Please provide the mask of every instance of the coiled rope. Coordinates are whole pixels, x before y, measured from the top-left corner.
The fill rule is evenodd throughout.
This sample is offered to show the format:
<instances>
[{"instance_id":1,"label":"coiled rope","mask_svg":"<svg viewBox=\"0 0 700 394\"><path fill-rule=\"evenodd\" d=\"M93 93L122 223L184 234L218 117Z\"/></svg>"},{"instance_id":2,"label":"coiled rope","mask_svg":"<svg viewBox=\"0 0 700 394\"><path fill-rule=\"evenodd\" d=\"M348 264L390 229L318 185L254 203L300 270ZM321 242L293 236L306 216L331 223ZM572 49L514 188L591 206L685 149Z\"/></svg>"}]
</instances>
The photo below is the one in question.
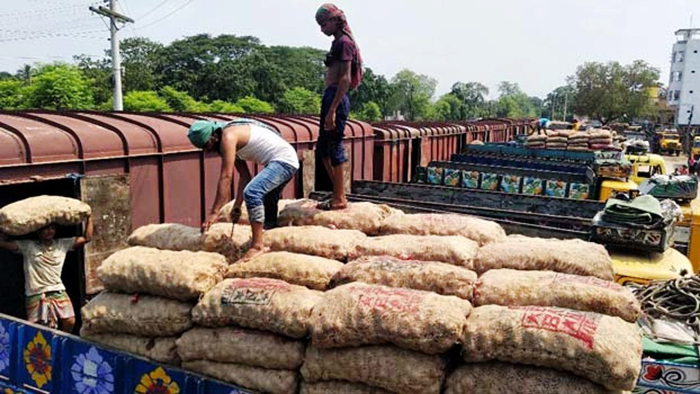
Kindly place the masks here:
<instances>
[{"instance_id":1,"label":"coiled rope","mask_svg":"<svg viewBox=\"0 0 700 394\"><path fill-rule=\"evenodd\" d=\"M631 289L635 294L641 304L642 310L650 316L656 318L666 317L683 322L692 328L696 333L700 333L700 276L690 276L664 281L653 281L646 285L632 285Z\"/></svg>"}]
</instances>

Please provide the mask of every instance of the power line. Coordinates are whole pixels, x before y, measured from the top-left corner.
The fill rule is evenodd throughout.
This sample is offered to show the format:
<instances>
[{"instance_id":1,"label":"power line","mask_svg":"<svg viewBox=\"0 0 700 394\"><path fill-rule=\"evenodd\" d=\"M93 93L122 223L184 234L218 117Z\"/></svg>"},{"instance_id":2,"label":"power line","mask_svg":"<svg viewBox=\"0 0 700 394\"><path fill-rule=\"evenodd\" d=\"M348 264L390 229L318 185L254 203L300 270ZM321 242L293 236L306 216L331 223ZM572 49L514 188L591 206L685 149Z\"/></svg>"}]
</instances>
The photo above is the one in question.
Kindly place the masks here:
<instances>
[{"instance_id":1,"label":"power line","mask_svg":"<svg viewBox=\"0 0 700 394\"><path fill-rule=\"evenodd\" d=\"M39 33L35 35L31 35L23 37L4 38L0 38L0 42L5 42L22 41L38 39L47 38L63 38L67 37L78 38L98 38L102 39L104 37L93 35L97 33L102 33L105 31L101 29L97 30L71 33L47 33Z\"/></svg>"},{"instance_id":2,"label":"power line","mask_svg":"<svg viewBox=\"0 0 700 394\"><path fill-rule=\"evenodd\" d=\"M139 27L134 29L135 30L141 30L148 27L158 23L168 18L186 7L194 1L195 0L188 0L187 2L182 5L171 12L156 20L148 24Z\"/></svg>"},{"instance_id":3,"label":"power line","mask_svg":"<svg viewBox=\"0 0 700 394\"><path fill-rule=\"evenodd\" d=\"M144 14L137 18L134 19L139 20L143 19L157 10L171 0L163 0L163 1L150 10Z\"/></svg>"}]
</instances>

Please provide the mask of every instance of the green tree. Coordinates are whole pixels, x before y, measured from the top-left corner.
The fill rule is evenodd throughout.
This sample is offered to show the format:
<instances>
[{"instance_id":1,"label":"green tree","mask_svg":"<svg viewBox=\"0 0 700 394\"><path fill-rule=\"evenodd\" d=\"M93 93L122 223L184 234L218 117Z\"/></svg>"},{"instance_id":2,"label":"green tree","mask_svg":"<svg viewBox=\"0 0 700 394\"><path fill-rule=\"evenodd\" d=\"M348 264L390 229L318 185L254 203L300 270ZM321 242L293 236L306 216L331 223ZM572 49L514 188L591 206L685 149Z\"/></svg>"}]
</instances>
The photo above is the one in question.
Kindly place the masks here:
<instances>
[{"instance_id":1,"label":"green tree","mask_svg":"<svg viewBox=\"0 0 700 394\"><path fill-rule=\"evenodd\" d=\"M214 113L225 113L242 114L246 111L241 107L235 104L227 102L220 100L215 100L209 104L210 111Z\"/></svg>"},{"instance_id":2,"label":"green tree","mask_svg":"<svg viewBox=\"0 0 700 394\"><path fill-rule=\"evenodd\" d=\"M172 110L178 112L207 112L211 109L208 104L197 101L186 93L178 91L172 87L166 86L159 91L159 95L164 99Z\"/></svg>"},{"instance_id":3,"label":"green tree","mask_svg":"<svg viewBox=\"0 0 700 394\"><path fill-rule=\"evenodd\" d=\"M91 92L89 82L77 67L60 63L46 65L39 68L36 75L33 79L32 85L28 89L28 107L32 108L55 109L90 109L94 107L94 99Z\"/></svg>"},{"instance_id":4,"label":"green tree","mask_svg":"<svg viewBox=\"0 0 700 394\"><path fill-rule=\"evenodd\" d=\"M96 60L84 55L74 57L75 62L85 78L89 81L90 90L92 94L94 102L99 104L100 107L104 107L104 104L108 102L113 96L111 62L105 58ZM106 109L113 109L111 106Z\"/></svg>"},{"instance_id":5,"label":"green tree","mask_svg":"<svg viewBox=\"0 0 700 394\"><path fill-rule=\"evenodd\" d=\"M500 83L498 88L500 95L495 107L495 112L498 117L518 118L533 117L537 116L537 111L530 97L522 91L518 84L504 81Z\"/></svg>"},{"instance_id":6,"label":"green tree","mask_svg":"<svg viewBox=\"0 0 700 394\"><path fill-rule=\"evenodd\" d=\"M407 120L415 120L422 119L430 107L430 101L435 92L437 84L437 80L428 76L416 74L415 72L405 69L396 74L392 80L394 92L392 100L395 108L399 110L403 113Z\"/></svg>"},{"instance_id":7,"label":"green tree","mask_svg":"<svg viewBox=\"0 0 700 394\"><path fill-rule=\"evenodd\" d=\"M576 89L575 100L576 113L587 116L600 121L604 124L623 119L631 119L649 116L653 110L653 106L648 94L648 89L658 85L660 71L642 60L638 60L629 65L623 65L617 62L602 63L594 62L586 63L579 67L571 80Z\"/></svg>"},{"instance_id":8,"label":"green tree","mask_svg":"<svg viewBox=\"0 0 700 394\"><path fill-rule=\"evenodd\" d=\"M434 103L429 106L423 118L427 120L438 121L447 121L451 119L453 115L452 110L449 99L443 97Z\"/></svg>"},{"instance_id":9,"label":"green tree","mask_svg":"<svg viewBox=\"0 0 700 394\"><path fill-rule=\"evenodd\" d=\"M358 119L368 122L377 122L382 120L382 115L381 110L378 104L371 101L364 104L361 110L357 115Z\"/></svg>"},{"instance_id":10,"label":"green tree","mask_svg":"<svg viewBox=\"0 0 700 394\"><path fill-rule=\"evenodd\" d=\"M279 110L284 113L307 114L316 114L320 113L321 104L319 95L309 90L302 87L296 87L286 91L283 95L279 105Z\"/></svg>"},{"instance_id":11,"label":"green tree","mask_svg":"<svg viewBox=\"0 0 700 394\"><path fill-rule=\"evenodd\" d=\"M23 82L25 86L31 85L32 79L36 73L36 69L32 65L26 64L16 72L16 77Z\"/></svg>"},{"instance_id":12,"label":"green tree","mask_svg":"<svg viewBox=\"0 0 700 394\"><path fill-rule=\"evenodd\" d=\"M247 94L254 94L255 81L250 73L243 72L237 65L237 61L251 54L262 46L256 37L239 37L232 35L221 35L214 38L205 33L175 41L163 49L158 61L157 73L161 75L161 83L173 87L178 90L187 92L196 99L200 99L205 96L216 99L226 100L244 96L233 96L227 93L226 89L236 89ZM253 89L243 89L238 86L253 86Z\"/></svg>"},{"instance_id":13,"label":"green tree","mask_svg":"<svg viewBox=\"0 0 700 394\"><path fill-rule=\"evenodd\" d=\"M5 79L0 81L0 109L5 110L12 110L24 108L26 98L25 93L26 89L24 86L23 82L17 79Z\"/></svg>"},{"instance_id":14,"label":"green tree","mask_svg":"<svg viewBox=\"0 0 700 394\"><path fill-rule=\"evenodd\" d=\"M486 104L486 97L489 93L489 89L484 85L478 82L458 82L452 85L450 94L457 99L461 105L457 105L452 99L451 104L452 120L467 120L471 118L479 117L484 115Z\"/></svg>"},{"instance_id":15,"label":"green tree","mask_svg":"<svg viewBox=\"0 0 700 394\"><path fill-rule=\"evenodd\" d=\"M156 91L131 91L124 96L123 101L124 110L128 111L143 112L167 112L172 111L172 109L164 98L160 97Z\"/></svg>"},{"instance_id":16,"label":"green tree","mask_svg":"<svg viewBox=\"0 0 700 394\"><path fill-rule=\"evenodd\" d=\"M355 90L350 92L349 96L352 107L363 109L366 103L373 102L378 104L381 113L385 114L391 112L390 104L393 93L392 86L384 76L376 74L369 68L365 67L361 85Z\"/></svg>"},{"instance_id":17,"label":"green tree","mask_svg":"<svg viewBox=\"0 0 700 394\"><path fill-rule=\"evenodd\" d=\"M124 68L123 87L125 91L139 90L141 91L154 90L158 90L159 84L158 68L164 61L164 46L147 38L141 37L131 37L123 40L120 45L120 51L122 58L122 67Z\"/></svg>"},{"instance_id":18,"label":"green tree","mask_svg":"<svg viewBox=\"0 0 700 394\"><path fill-rule=\"evenodd\" d=\"M258 51L264 56L270 67L274 68L279 79L277 83L284 91L291 87L302 87L320 95L324 87L324 83L325 67L324 62L326 52L318 49L305 47L298 48L282 46L273 46L266 48L262 48ZM281 97L281 93L276 97L266 97L258 91L256 97L274 102L277 102Z\"/></svg>"},{"instance_id":19,"label":"green tree","mask_svg":"<svg viewBox=\"0 0 700 394\"><path fill-rule=\"evenodd\" d=\"M270 103L263 101L251 96L247 96L237 101L235 104L240 107L243 108L246 113L259 114L267 114L275 112L274 108Z\"/></svg>"},{"instance_id":20,"label":"green tree","mask_svg":"<svg viewBox=\"0 0 700 394\"><path fill-rule=\"evenodd\" d=\"M543 107L542 116L552 119L560 119L565 120L573 118L574 116L576 105L576 88L572 85L568 84L563 86L558 87L548 94L543 103Z\"/></svg>"}]
</instances>

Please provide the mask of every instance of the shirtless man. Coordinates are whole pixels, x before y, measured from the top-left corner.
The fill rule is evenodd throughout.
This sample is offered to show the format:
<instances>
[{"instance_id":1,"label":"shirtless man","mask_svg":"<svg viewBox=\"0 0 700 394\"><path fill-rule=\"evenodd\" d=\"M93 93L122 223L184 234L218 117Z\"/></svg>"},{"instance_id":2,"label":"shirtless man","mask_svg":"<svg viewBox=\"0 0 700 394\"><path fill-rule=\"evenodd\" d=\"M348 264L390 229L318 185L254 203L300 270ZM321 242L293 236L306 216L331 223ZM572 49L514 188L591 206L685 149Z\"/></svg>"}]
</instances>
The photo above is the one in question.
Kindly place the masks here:
<instances>
[{"instance_id":1,"label":"shirtless man","mask_svg":"<svg viewBox=\"0 0 700 394\"><path fill-rule=\"evenodd\" d=\"M347 160L343 143L345 125L350 111L350 104L347 94L349 90L354 90L359 86L362 76L362 60L361 55L343 12L332 4L323 4L316 13L316 20L325 35L335 37L330 50L326 57L325 63L328 68L325 78L325 90L323 95L320 122L320 135L318 139L316 151L317 157L321 159L331 179L333 190L332 199L319 204L318 208L328 210L346 208L347 202L344 187L344 164Z\"/></svg>"},{"instance_id":2,"label":"shirtless man","mask_svg":"<svg viewBox=\"0 0 700 394\"><path fill-rule=\"evenodd\" d=\"M268 204L277 207L277 201L282 190L299 168L297 154L293 147L274 130L259 122L246 119L241 119L226 123L199 120L193 123L188 132L188 137L192 144L208 152L218 152L222 157L222 166L215 199L208 218L202 225L203 233L218 220L220 209L231 200L231 190L234 168L239 172L240 179L232 213L232 220L234 227L240 218L242 202L245 200L253 235L251 248L242 260L247 261L266 251L263 242L263 232L265 220L265 202L272 197L277 197ZM250 161L266 167L258 174L252 178L245 161Z\"/></svg>"}]
</instances>

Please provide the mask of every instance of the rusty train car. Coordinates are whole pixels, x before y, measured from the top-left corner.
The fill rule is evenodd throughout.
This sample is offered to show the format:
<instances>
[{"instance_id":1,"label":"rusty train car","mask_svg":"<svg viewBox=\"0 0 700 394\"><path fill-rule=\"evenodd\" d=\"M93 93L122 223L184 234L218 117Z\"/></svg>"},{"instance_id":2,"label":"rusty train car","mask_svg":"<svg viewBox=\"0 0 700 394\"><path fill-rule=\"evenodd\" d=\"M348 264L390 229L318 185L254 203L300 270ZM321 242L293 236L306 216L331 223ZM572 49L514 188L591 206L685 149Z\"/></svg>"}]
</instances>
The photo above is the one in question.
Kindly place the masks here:
<instances>
[{"instance_id":1,"label":"rusty train car","mask_svg":"<svg viewBox=\"0 0 700 394\"><path fill-rule=\"evenodd\" d=\"M124 246L124 241L131 230L145 224L171 222L198 227L213 202L220 168L220 158L216 155L206 154L192 146L185 136L189 125L197 119L230 120L237 116L220 114L36 111L0 112L0 207L30 196L49 194L79 198L93 206L96 230L95 239L85 250L69 254L64 271L64 282L75 305L82 305L85 297L101 290L94 270L106 256ZM447 160L466 145L475 141L490 142L506 142L518 134L528 133L534 126L533 120L485 119L477 121L453 123L392 121L373 124L350 120L346 129L346 150L349 161L346 171L347 188L355 180L409 181L416 165L425 165L433 160ZM319 133L319 117L296 115L244 115L267 124L279 132L296 150L302 167L283 192L283 198L300 198L315 190L330 190L330 182L320 162L315 161L314 149ZM0 280L0 312L20 317L24 314L22 261L18 256L0 251L0 259L6 272ZM76 229L61 229L59 235L73 235ZM250 171L254 174L262 170L251 164Z\"/></svg>"}]
</instances>

